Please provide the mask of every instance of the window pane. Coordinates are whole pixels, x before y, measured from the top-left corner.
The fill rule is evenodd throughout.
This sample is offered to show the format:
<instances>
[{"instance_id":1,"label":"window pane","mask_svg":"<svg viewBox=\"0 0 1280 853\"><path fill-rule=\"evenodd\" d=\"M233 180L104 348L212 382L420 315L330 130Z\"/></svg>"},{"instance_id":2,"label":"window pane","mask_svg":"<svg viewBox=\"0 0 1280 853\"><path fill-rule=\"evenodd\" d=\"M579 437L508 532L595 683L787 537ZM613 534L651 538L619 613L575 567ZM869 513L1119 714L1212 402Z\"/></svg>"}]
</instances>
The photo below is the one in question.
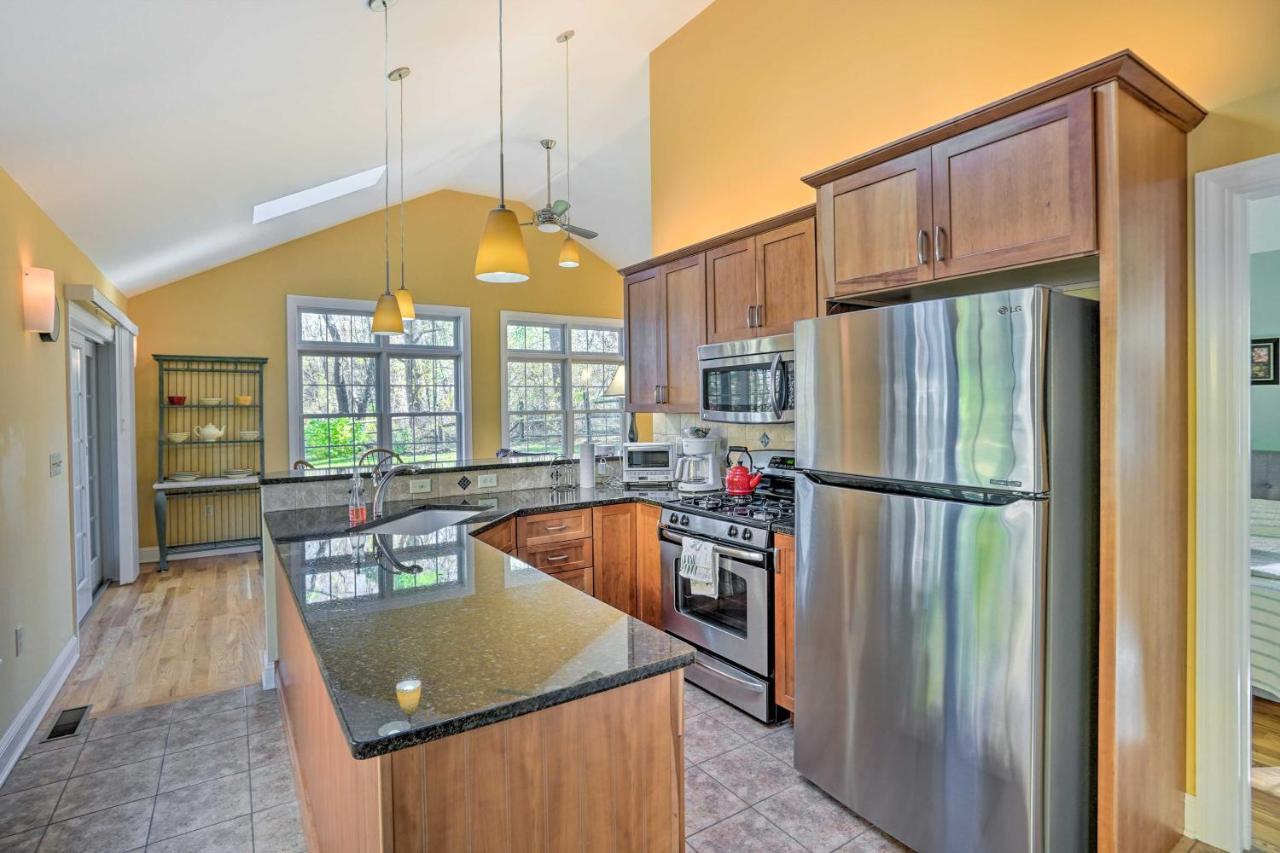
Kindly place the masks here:
<instances>
[{"instance_id":1,"label":"window pane","mask_svg":"<svg viewBox=\"0 0 1280 853\"><path fill-rule=\"evenodd\" d=\"M334 417L303 417L303 458L317 467L337 467L353 465L361 452L377 445L377 421L375 416L348 417L338 416Z\"/></svg>"},{"instance_id":2,"label":"window pane","mask_svg":"<svg viewBox=\"0 0 1280 853\"><path fill-rule=\"evenodd\" d=\"M584 329L574 328L571 333L571 350L576 353L596 353L621 354L621 331L617 329Z\"/></svg>"},{"instance_id":3,"label":"window pane","mask_svg":"<svg viewBox=\"0 0 1280 853\"><path fill-rule=\"evenodd\" d=\"M392 429L392 449L407 462L424 462L453 461L457 459L459 443L458 430L458 419L456 415L393 415L391 419Z\"/></svg>"},{"instance_id":4,"label":"window pane","mask_svg":"<svg viewBox=\"0 0 1280 853\"><path fill-rule=\"evenodd\" d=\"M509 418L509 427L508 446L513 449L529 453L562 453L564 448L564 438L565 420L563 415L527 414L529 415L511 414Z\"/></svg>"},{"instance_id":5,"label":"window pane","mask_svg":"<svg viewBox=\"0 0 1280 853\"><path fill-rule=\"evenodd\" d=\"M372 314L311 311L299 311L300 324L299 330L300 340L308 342L372 343Z\"/></svg>"},{"instance_id":6,"label":"window pane","mask_svg":"<svg viewBox=\"0 0 1280 853\"><path fill-rule=\"evenodd\" d=\"M457 360L453 358L392 357L390 361L390 408L394 413L440 412L457 412L456 378L457 374Z\"/></svg>"},{"instance_id":7,"label":"window pane","mask_svg":"<svg viewBox=\"0 0 1280 853\"><path fill-rule=\"evenodd\" d=\"M621 408L622 401L617 399L601 400L600 396L607 388L619 367L617 363L586 362L576 361L571 365L572 383L572 405L575 411L606 409L615 410Z\"/></svg>"},{"instance_id":8,"label":"window pane","mask_svg":"<svg viewBox=\"0 0 1280 853\"><path fill-rule=\"evenodd\" d=\"M559 411L563 409L562 392L562 371L560 362L522 361L510 361L507 368L508 410L512 412L532 411L536 412Z\"/></svg>"},{"instance_id":9,"label":"window pane","mask_svg":"<svg viewBox=\"0 0 1280 853\"><path fill-rule=\"evenodd\" d=\"M376 379L377 373L375 356L304 355L301 359L303 413L332 415L347 414L374 414L377 409Z\"/></svg>"},{"instance_id":10,"label":"window pane","mask_svg":"<svg viewBox=\"0 0 1280 853\"><path fill-rule=\"evenodd\" d=\"M452 318L419 317L405 322L406 334L388 336L388 343L395 345L410 345L455 348L457 344L457 320Z\"/></svg>"},{"instance_id":11,"label":"window pane","mask_svg":"<svg viewBox=\"0 0 1280 853\"><path fill-rule=\"evenodd\" d=\"M579 455L583 444L588 441L593 442L596 446L596 455L615 455L620 452L623 414L619 413L574 414L574 454Z\"/></svg>"},{"instance_id":12,"label":"window pane","mask_svg":"<svg viewBox=\"0 0 1280 853\"><path fill-rule=\"evenodd\" d=\"M507 325L507 348L513 350L548 352L564 352L563 328L558 326L523 324L513 324Z\"/></svg>"}]
</instances>

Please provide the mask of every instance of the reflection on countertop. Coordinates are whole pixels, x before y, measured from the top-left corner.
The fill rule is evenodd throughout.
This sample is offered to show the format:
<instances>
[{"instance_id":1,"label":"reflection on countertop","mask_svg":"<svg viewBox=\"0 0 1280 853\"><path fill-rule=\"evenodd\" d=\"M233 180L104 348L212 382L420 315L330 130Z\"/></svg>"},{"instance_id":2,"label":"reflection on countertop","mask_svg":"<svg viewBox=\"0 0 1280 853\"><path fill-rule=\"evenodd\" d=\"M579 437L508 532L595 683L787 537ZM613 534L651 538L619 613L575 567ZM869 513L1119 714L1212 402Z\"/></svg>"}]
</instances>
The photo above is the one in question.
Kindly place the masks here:
<instances>
[{"instance_id":1,"label":"reflection on countertop","mask_svg":"<svg viewBox=\"0 0 1280 853\"><path fill-rule=\"evenodd\" d=\"M554 454L526 455L496 458L497 457L435 462L425 461L413 463L419 474L477 470L498 470L547 465L558 457ZM354 467L343 467L294 469L267 473L260 478L263 485L274 485L301 482L340 480L350 478ZM619 456L598 456L596 461L605 462L619 460ZM368 477L372 466L367 465L359 469L362 476Z\"/></svg>"},{"instance_id":2,"label":"reflection on countertop","mask_svg":"<svg viewBox=\"0 0 1280 853\"><path fill-rule=\"evenodd\" d=\"M265 515L283 573L300 610L318 663L355 758L367 758L559 704L686 666L694 659L691 647L471 537L468 533L515 514L635 500L634 492L596 490L553 497L543 490L392 504L381 522L423 507L475 508L477 514L463 522L416 535L348 533L344 507L279 511ZM397 703L396 684L414 678L422 683L420 706L407 718Z\"/></svg>"}]
</instances>

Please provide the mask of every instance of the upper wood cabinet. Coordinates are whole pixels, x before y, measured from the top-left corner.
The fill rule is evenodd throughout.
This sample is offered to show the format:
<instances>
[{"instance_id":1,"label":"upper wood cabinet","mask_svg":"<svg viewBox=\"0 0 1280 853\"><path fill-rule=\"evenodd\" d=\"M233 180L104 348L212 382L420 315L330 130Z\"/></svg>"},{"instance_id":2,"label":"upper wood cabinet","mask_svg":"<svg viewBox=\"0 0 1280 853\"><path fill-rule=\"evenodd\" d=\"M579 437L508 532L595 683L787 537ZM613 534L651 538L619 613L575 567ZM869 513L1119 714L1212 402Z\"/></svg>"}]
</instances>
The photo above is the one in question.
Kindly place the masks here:
<instances>
[{"instance_id":1,"label":"upper wood cabinet","mask_svg":"<svg viewBox=\"0 0 1280 853\"><path fill-rule=\"evenodd\" d=\"M627 350L627 408L631 411L667 412L697 412L699 407L697 347L706 342L705 274L704 256L699 254L626 275L624 279Z\"/></svg>"},{"instance_id":2,"label":"upper wood cabinet","mask_svg":"<svg viewBox=\"0 0 1280 853\"><path fill-rule=\"evenodd\" d=\"M815 225L812 217L758 234L754 239L756 299L755 334L759 336L790 333L796 321L817 316Z\"/></svg>"},{"instance_id":3,"label":"upper wood cabinet","mask_svg":"<svg viewBox=\"0 0 1280 853\"><path fill-rule=\"evenodd\" d=\"M706 252L707 285L706 290L707 340L711 343L739 340L755 336L754 321L755 306L758 301L756 241L754 237L749 237Z\"/></svg>"},{"instance_id":4,"label":"upper wood cabinet","mask_svg":"<svg viewBox=\"0 0 1280 853\"><path fill-rule=\"evenodd\" d=\"M935 279L1006 268L1095 250L1095 170L1092 92L1086 88L818 185L818 250L823 293L827 299L908 286Z\"/></svg>"},{"instance_id":5,"label":"upper wood cabinet","mask_svg":"<svg viewBox=\"0 0 1280 853\"><path fill-rule=\"evenodd\" d=\"M1025 264L1090 251L1096 248L1093 108L1092 91L1082 90L954 137L932 147L935 278Z\"/></svg>"}]
</instances>

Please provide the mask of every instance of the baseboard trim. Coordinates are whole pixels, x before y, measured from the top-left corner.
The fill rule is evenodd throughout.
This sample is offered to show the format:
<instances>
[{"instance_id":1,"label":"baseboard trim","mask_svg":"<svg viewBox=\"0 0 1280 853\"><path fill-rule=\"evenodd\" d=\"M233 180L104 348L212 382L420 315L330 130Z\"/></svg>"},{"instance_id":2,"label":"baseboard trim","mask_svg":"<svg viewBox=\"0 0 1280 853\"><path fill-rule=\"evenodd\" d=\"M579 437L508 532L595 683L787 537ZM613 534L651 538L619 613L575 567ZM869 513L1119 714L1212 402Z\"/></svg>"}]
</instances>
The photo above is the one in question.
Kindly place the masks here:
<instances>
[{"instance_id":1,"label":"baseboard trim","mask_svg":"<svg viewBox=\"0 0 1280 853\"><path fill-rule=\"evenodd\" d=\"M208 550L185 552L177 554L170 554L169 563L212 556L254 552L261 551L261 545L247 545L231 548L213 548ZM139 549L139 563L153 563L158 562L160 558L158 546L144 546Z\"/></svg>"},{"instance_id":2,"label":"baseboard trim","mask_svg":"<svg viewBox=\"0 0 1280 853\"><path fill-rule=\"evenodd\" d=\"M0 739L0 785L4 782L22 754L73 668L79 656L79 645L78 636L72 635L40 682L35 691L22 708L14 721Z\"/></svg>"},{"instance_id":3,"label":"baseboard trim","mask_svg":"<svg viewBox=\"0 0 1280 853\"><path fill-rule=\"evenodd\" d=\"M1199 839L1199 804L1196 796L1189 793L1184 793L1184 820L1183 835L1189 838Z\"/></svg>"},{"instance_id":4,"label":"baseboard trim","mask_svg":"<svg viewBox=\"0 0 1280 853\"><path fill-rule=\"evenodd\" d=\"M276 687L276 675L274 662L263 652L263 670L261 678L261 685L263 690L269 690Z\"/></svg>"}]
</instances>

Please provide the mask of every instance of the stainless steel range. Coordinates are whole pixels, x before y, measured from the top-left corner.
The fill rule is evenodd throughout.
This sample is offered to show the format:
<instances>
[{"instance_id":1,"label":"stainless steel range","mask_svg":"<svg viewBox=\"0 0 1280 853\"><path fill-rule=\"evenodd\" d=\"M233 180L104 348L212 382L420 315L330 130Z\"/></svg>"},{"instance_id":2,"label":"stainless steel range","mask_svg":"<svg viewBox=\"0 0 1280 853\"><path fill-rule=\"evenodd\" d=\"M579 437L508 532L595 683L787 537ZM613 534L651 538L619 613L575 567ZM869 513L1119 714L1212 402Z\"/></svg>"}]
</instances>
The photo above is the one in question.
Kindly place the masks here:
<instances>
[{"instance_id":1,"label":"stainless steel range","mask_svg":"<svg viewBox=\"0 0 1280 853\"><path fill-rule=\"evenodd\" d=\"M773 526L794 524L794 455L790 450L765 453L762 482L751 496L732 496L720 491L665 502L660 531L663 572L663 628L697 647L696 662L685 671L687 679L764 722L772 721L776 713L773 688L772 624L773 590ZM715 597L692 594L690 582L678 575L678 563L686 536L713 542L716 547L720 589Z\"/></svg>"}]
</instances>

